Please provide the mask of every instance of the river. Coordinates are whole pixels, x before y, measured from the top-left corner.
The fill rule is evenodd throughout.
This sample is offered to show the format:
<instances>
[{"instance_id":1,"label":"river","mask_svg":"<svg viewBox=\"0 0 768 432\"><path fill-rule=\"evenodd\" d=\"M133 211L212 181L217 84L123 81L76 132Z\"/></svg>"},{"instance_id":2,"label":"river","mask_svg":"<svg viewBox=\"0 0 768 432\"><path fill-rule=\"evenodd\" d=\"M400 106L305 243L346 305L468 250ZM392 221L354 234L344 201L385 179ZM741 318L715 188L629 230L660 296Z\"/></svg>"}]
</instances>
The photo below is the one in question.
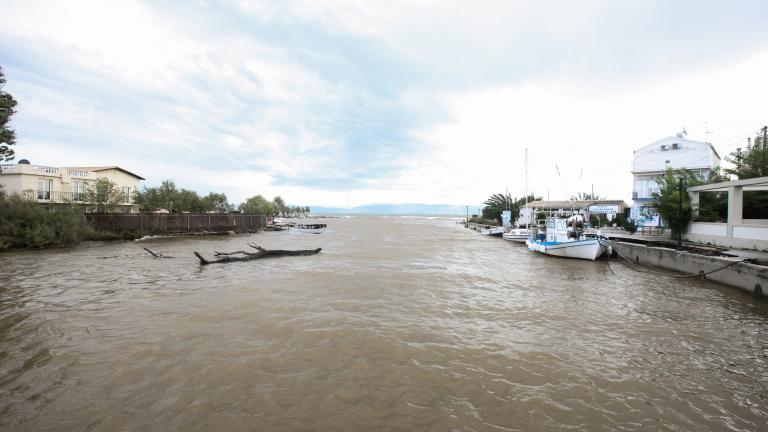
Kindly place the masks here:
<instances>
[{"instance_id":1,"label":"river","mask_svg":"<svg viewBox=\"0 0 768 432\"><path fill-rule=\"evenodd\" d=\"M0 253L0 430L58 431L177 430L451 431L560 430L767 430L768 410L768 303L716 283L639 273L615 263L557 259L529 252L525 247L464 229L453 218L371 217L324 219L329 226L319 235L266 232L244 236L162 238L131 242L85 244L70 248ZM192 251L211 257L215 251L245 250L249 241L271 249L323 249L320 255L278 258L200 267ZM165 251L169 259L153 259L141 247Z\"/></svg>"}]
</instances>

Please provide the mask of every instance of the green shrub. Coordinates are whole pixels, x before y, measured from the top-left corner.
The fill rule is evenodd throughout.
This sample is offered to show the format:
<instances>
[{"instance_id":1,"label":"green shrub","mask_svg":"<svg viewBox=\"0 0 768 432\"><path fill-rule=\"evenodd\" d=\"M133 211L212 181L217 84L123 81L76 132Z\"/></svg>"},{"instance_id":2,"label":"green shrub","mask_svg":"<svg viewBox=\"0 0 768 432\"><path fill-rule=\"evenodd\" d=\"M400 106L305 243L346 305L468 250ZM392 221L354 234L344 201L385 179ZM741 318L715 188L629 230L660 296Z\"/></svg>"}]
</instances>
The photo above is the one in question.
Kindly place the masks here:
<instances>
[{"instance_id":1,"label":"green shrub","mask_svg":"<svg viewBox=\"0 0 768 432\"><path fill-rule=\"evenodd\" d=\"M0 250L14 248L38 248L75 242L91 238L95 233L87 224L81 209L72 205L63 205L50 209L43 208L36 203L27 201L16 195L10 196L0 191Z\"/></svg>"}]
</instances>

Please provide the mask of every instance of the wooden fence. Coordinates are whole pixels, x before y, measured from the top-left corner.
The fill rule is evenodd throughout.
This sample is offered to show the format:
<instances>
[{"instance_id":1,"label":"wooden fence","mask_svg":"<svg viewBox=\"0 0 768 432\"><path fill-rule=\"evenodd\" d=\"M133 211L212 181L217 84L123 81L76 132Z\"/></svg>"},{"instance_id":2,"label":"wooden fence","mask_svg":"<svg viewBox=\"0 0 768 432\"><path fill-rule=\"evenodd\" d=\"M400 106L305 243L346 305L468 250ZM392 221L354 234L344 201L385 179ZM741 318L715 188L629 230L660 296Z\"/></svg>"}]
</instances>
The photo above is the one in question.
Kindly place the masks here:
<instances>
[{"instance_id":1,"label":"wooden fence","mask_svg":"<svg viewBox=\"0 0 768 432\"><path fill-rule=\"evenodd\" d=\"M263 228L267 225L267 216L261 215L239 214L86 214L86 219L89 225L99 231L119 232L132 231L153 234L167 234L197 232L222 232L226 231L245 232L253 232Z\"/></svg>"}]
</instances>

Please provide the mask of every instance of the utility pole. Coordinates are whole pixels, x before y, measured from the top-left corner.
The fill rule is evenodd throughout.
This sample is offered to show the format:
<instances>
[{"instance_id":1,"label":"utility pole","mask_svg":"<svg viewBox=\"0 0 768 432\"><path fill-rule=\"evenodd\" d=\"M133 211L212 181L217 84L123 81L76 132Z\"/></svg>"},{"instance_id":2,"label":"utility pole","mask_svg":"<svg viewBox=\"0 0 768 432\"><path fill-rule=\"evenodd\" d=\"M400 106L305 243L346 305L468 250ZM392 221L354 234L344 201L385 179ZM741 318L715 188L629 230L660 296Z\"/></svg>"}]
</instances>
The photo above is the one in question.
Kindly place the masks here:
<instances>
[{"instance_id":1,"label":"utility pole","mask_svg":"<svg viewBox=\"0 0 768 432\"><path fill-rule=\"evenodd\" d=\"M768 126L763 126L762 130L763 132L763 144L762 148L763 162L763 168L766 168L766 165L768 165L768 161L765 160L766 154L768 147ZM760 174L767 175L768 175L768 172L764 172Z\"/></svg>"},{"instance_id":2,"label":"utility pole","mask_svg":"<svg viewBox=\"0 0 768 432\"><path fill-rule=\"evenodd\" d=\"M679 191L678 208L678 229L677 250L682 252L682 234L683 222L682 205L683 183L683 178L682 175L679 179L679 187L678 193Z\"/></svg>"}]
</instances>

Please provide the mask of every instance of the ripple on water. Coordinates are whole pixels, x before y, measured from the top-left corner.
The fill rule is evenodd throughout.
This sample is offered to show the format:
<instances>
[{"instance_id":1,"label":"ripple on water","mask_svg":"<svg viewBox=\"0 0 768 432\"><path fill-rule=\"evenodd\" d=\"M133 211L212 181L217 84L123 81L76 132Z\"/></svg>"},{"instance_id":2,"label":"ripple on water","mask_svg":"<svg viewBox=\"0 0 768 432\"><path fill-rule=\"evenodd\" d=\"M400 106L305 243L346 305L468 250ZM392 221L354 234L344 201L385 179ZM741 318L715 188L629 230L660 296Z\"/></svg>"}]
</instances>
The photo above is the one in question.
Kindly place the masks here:
<instances>
[{"instance_id":1,"label":"ripple on water","mask_svg":"<svg viewBox=\"0 0 768 432\"><path fill-rule=\"evenodd\" d=\"M173 429L196 430L447 430L764 430L768 392L768 307L740 293L709 282L667 279L597 262L555 260L528 252L525 247L477 235L447 219L360 217L330 220L324 234L307 236L264 233L241 237L153 239L126 243L93 243L70 249L4 254L0 278L0 358L0 430L116 430ZM191 251L212 257L215 251L243 250L249 240L275 250L323 248L321 255L201 267ZM140 248L161 249L174 259L153 259Z\"/></svg>"}]
</instances>

